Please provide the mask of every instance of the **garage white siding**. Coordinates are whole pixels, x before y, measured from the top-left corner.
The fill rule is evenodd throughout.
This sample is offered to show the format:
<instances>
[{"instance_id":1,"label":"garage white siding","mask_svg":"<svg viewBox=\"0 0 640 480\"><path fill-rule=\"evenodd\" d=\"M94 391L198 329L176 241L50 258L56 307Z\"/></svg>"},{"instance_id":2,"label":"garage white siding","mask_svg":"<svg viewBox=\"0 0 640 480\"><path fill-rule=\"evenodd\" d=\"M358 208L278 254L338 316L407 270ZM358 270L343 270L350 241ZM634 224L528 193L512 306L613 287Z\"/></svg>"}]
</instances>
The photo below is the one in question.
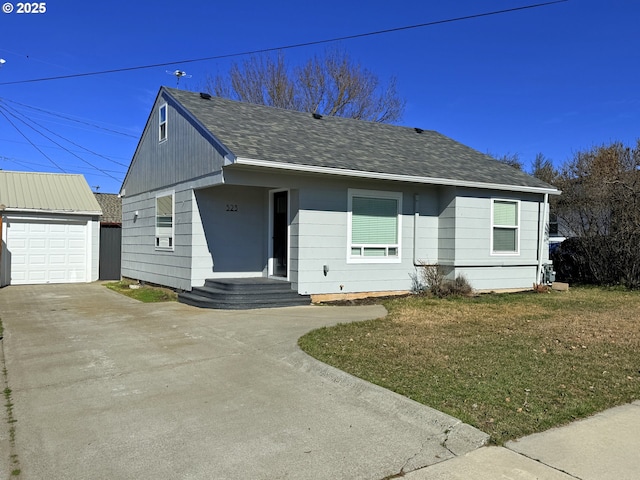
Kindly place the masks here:
<instances>
[{"instance_id":1,"label":"garage white siding","mask_svg":"<svg viewBox=\"0 0 640 480\"><path fill-rule=\"evenodd\" d=\"M82 175L0 171L0 214L2 218L0 270L0 286L9 285L88 282L97 280L99 271L99 227L100 206Z\"/></svg>"},{"instance_id":2,"label":"garage white siding","mask_svg":"<svg viewBox=\"0 0 640 480\"><path fill-rule=\"evenodd\" d=\"M14 285L23 284L62 283L84 282L89 281L89 273L87 269L90 250L88 249L89 239L87 223L67 221L62 222L32 221L19 220L8 223L7 236L7 250L10 256L10 283Z\"/></svg>"}]
</instances>

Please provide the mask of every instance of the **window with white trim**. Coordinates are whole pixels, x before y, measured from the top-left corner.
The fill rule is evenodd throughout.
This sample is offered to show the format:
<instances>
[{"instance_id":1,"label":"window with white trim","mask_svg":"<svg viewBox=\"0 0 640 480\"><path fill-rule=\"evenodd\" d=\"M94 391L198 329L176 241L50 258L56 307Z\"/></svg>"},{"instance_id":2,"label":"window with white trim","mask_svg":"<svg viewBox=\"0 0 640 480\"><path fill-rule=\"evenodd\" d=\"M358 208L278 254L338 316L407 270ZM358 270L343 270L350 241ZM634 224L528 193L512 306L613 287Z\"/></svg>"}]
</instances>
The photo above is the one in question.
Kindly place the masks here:
<instances>
[{"instance_id":1,"label":"window with white trim","mask_svg":"<svg viewBox=\"0 0 640 480\"><path fill-rule=\"evenodd\" d=\"M156 249L167 250L173 250L174 246L174 194L170 194L156 197L156 230L155 245Z\"/></svg>"},{"instance_id":2,"label":"window with white trim","mask_svg":"<svg viewBox=\"0 0 640 480\"><path fill-rule=\"evenodd\" d=\"M159 141L161 142L167 139L167 103L161 105L159 109Z\"/></svg>"},{"instance_id":3,"label":"window with white trim","mask_svg":"<svg viewBox=\"0 0 640 480\"><path fill-rule=\"evenodd\" d=\"M359 190L349 190L348 227L349 231L348 260L354 262L373 262L396 261L400 260L401 203L402 197L401 193Z\"/></svg>"},{"instance_id":4,"label":"window with white trim","mask_svg":"<svg viewBox=\"0 0 640 480\"><path fill-rule=\"evenodd\" d=\"M519 254L519 232L520 202L518 201L493 199L492 204L492 253L497 254Z\"/></svg>"}]
</instances>

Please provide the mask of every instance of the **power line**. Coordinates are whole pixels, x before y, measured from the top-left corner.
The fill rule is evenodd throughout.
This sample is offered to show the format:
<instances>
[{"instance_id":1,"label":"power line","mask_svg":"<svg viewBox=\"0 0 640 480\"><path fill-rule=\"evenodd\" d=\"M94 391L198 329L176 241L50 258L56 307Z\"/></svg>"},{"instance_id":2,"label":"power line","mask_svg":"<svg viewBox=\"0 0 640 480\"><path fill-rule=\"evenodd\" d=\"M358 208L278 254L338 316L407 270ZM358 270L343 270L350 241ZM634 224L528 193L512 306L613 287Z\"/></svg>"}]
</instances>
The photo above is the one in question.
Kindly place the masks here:
<instances>
[{"instance_id":1,"label":"power line","mask_svg":"<svg viewBox=\"0 0 640 480\"><path fill-rule=\"evenodd\" d=\"M93 151L85 147L70 140L42 125L30 118L29 121L34 124L61 139L93 155L97 156L115 164L128 168L129 165L112 159L106 156ZM46 138L50 141L58 146L58 147L84 161L86 161L78 156L72 151L60 145L36 130L36 132ZM19 113L14 109L9 107L15 114ZM0 99L0 105L4 102ZM24 114L20 114L23 118L24 118ZM25 124L27 123L23 120L22 120ZM96 166L95 168L99 170Z\"/></svg>"},{"instance_id":2,"label":"power line","mask_svg":"<svg viewBox=\"0 0 640 480\"><path fill-rule=\"evenodd\" d=\"M43 163L30 161L17 158L0 155L0 162L14 163L31 169L35 167L46 167L49 165ZM83 172L88 172L89 174L104 177L108 176L105 174L95 173L95 169L79 166L74 166L74 171ZM104 170L116 175L124 176L126 172L122 171L112 170Z\"/></svg>"},{"instance_id":3,"label":"power line","mask_svg":"<svg viewBox=\"0 0 640 480\"><path fill-rule=\"evenodd\" d=\"M0 109L5 117L6 118L5 112L21 122L33 130L37 133L56 145L96 170L108 176L114 180L119 181L119 179L100 168L94 165L90 162L86 160L38 130L23 119L16 115L17 112L14 109L9 108L5 105L4 107L0 107ZM30 122L52 133L51 131L40 125L31 119ZM55 133L53 134L59 137L63 138ZM42 150L37 149L42 153ZM13 110L13 112L9 111Z\"/></svg>"},{"instance_id":4,"label":"power line","mask_svg":"<svg viewBox=\"0 0 640 480\"><path fill-rule=\"evenodd\" d=\"M0 101L8 102L17 105L37 111L50 115L81 124L89 126L112 133L133 138L138 139L139 137L135 135L122 132L108 128L92 123L85 121L80 120L58 113L40 108L28 105L8 99L4 98L0 98Z\"/></svg>"},{"instance_id":5,"label":"power line","mask_svg":"<svg viewBox=\"0 0 640 480\"><path fill-rule=\"evenodd\" d=\"M24 137L27 141L31 145L57 168L64 173L68 173L61 167L52 159L48 156L29 139L10 119L5 112L3 108L0 108L0 113L14 128L19 133Z\"/></svg>"},{"instance_id":6,"label":"power line","mask_svg":"<svg viewBox=\"0 0 640 480\"><path fill-rule=\"evenodd\" d=\"M122 163L114 159L130 160L130 157L112 156L107 158L113 162L119 165L128 167L128 164ZM29 144L27 142L23 142L18 140L4 138L0 138L0 143L15 143L23 145ZM38 145L43 148L55 149L63 150L58 147L47 145ZM81 146L79 147L91 153L91 150L87 149ZM94 153L96 156L102 156L98 153ZM68 141L72 144L74 142Z\"/></svg>"},{"instance_id":7,"label":"power line","mask_svg":"<svg viewBox=\"0 0 640 480\"><path fill-rule=\"evenodd\" d=\"M0 85L7 85L31 83L91 76L115 73L170 66L170 65L191 63L236 57L304 47L385 34L437 25L519 11L547 6L566 2L570 0L555 0L547 2L476 14L406 26L393 28L314 41L305 42L242 52L206 57L130 67L49 77L0 83Z\"/></svg>"},{"instance_id":8,"label":"power line","mask_svg":"<svg viewBox=\"0 0 640 480\"><path fill-rule=\"evenodd\" d=\"M21 166L23 168L29 169L29 171L34 171L32 167L29 166L30 162L25 162L15 159L7 158L9 157L0 156L0 161L5 161L9 162L14 163ZM40 164L33 164L36 165L42 165Z\"/></svg>"}]
</instances>

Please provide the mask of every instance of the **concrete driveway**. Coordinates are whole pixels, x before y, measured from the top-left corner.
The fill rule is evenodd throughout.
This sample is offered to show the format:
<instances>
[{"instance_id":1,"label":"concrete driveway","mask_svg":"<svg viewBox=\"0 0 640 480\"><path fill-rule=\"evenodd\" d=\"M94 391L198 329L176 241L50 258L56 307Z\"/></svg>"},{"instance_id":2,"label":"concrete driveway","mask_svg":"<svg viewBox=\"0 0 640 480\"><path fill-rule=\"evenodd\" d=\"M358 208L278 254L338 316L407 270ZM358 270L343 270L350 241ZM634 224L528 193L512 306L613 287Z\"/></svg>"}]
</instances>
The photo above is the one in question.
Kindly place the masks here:
<instances>
[{"instance_id":1,"label":"concrete driveway","mask_svg":"<svg viewBox=\"0 0 640 480\"><path fill-rule=\"evenodd\" d=\"M0 291L0 314L5 330L3 344L8 383L12 390L15 442L11 447L5 424L0 440L0 474L13 468L8 455L16 454L22 479L379 479L433 464L473 450L484 443L486 435L458 420L319 363L298 350L296 340L307 331L325 325L384 316L383 307L297 307L248 311L221 311L203 310L180 304L142 304L111 291L98 284L6 287Z\"/></svg>"}]
</instances>

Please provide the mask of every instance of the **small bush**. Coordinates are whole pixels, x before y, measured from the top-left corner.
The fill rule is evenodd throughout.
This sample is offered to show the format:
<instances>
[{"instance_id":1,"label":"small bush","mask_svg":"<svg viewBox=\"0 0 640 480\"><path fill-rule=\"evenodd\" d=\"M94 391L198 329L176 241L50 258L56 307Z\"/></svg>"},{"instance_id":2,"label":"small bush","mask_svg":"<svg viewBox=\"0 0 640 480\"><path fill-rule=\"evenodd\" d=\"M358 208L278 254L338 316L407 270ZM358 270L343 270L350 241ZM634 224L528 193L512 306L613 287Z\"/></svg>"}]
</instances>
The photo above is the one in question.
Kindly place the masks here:
<instances>
[{"instance_id":1,"label":"small bush","mask_svg":"<svg viewBox=\"0 0 640 480\"><path fill-rule=\"evenodd\" d=\"M437 264L421 264L419 278L417 276L413 279L414 285L414 289L421 293L428 293L439 298L457 295L467 295L471 294L473 290L470 284L464 275L459 275L453 280L446 278L446 274L443 268ZM416 289L416 284L419 288Z\"/></svg>"}]
</instances>

